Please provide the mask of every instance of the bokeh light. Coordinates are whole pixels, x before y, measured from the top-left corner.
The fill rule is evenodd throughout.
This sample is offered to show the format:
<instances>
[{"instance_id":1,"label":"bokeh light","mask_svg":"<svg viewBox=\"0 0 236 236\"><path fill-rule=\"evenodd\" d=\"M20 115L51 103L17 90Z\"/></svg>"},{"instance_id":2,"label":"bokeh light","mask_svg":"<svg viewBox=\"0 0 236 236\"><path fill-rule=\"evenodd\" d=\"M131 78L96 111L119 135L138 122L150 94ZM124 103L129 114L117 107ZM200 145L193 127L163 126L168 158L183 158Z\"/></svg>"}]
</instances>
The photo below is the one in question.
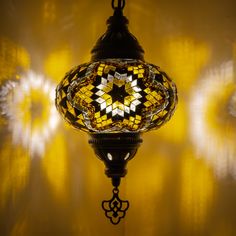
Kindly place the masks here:
<instances>
[{"instance_id":1,"label":"bokeh light","mask_svg":"<svg viewBox=\"0 0 236 236\"><path fill-rule=\"evenodd\" d=\"M207 162L214 168L218 177L225 177L230 175L236 179L236 145L235 147L236 133L235 100L235 88L236 90L234 79L233 65L232 60L223 64L218 68L209 70L199 81L197 86L194 88L189 105L190 117L190 134L193 142L196 148L197 153L205 158Z\"/></svg>"},{"instance_id":2,"label":"bokeh light","mask_svg":"<svg viewBox=\"0 0 236 236\"><path fill-rule=\"evenodd\" d=\"M55 85L47 79L42 76L37 74L30 70L27 74L23 75L18 81L8 81L1 86L0 94L0 98L2 114L8 118L9 128L12 132L13 143L18 144L22 144L25 148L29 150L32 155L36 154L41 156L44 152L46 143L47 143L57 127L59 120L57 112L54 105L55 89Z\"/></svg>"}]
</instances>

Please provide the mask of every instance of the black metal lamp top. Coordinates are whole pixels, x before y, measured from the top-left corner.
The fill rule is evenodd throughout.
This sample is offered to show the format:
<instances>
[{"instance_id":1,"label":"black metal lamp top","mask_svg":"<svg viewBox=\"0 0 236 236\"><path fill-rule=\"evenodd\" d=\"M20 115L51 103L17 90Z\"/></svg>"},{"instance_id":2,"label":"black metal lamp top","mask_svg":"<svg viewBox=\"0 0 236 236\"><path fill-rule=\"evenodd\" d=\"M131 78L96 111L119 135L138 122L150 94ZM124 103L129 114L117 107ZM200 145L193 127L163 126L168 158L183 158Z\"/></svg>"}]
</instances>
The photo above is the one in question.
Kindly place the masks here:
<instances>
[{"instance_id":1,"label":"black metal lamp top","mask_svg":"<svg viewBox=\"0 0 236 236\"><path fill-rule=\"evenodd\" d=\"M119 0L117 6L113 3L116 1L112 0L112 6L114 10L114 14L107 20L108 28L106 32L100 37L91 52L92 54L92 61L98 61L96 60L115 58L129 59L133 59L144 60L143 56L144 52L142 48L134 35L130 33L127 26L129 22L127 18L123 14L123 9L125 5L125 1Z\"/></svg>"}]
</instances>

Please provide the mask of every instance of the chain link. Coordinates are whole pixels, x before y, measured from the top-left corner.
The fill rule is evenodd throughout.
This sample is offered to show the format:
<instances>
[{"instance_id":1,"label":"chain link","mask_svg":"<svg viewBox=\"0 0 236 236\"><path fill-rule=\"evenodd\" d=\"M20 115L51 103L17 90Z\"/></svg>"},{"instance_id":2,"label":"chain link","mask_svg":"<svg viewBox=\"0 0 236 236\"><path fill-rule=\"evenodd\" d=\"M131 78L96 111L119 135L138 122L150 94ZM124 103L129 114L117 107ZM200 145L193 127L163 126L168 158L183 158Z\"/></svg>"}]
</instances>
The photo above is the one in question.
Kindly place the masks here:
<instances>
[{"instance_id":1,"label":"chain link","mask_svg":"<svg viewBox=\"0 0 236 236\"><path fill-rule=\"evenodd\" d=\"M118 2L116 6L115 5L115 0L112 0L112 8L115 9L122 9L120 10L124 9L125 5L125 0L118 0Z\"/></svg>"}]
</instances>

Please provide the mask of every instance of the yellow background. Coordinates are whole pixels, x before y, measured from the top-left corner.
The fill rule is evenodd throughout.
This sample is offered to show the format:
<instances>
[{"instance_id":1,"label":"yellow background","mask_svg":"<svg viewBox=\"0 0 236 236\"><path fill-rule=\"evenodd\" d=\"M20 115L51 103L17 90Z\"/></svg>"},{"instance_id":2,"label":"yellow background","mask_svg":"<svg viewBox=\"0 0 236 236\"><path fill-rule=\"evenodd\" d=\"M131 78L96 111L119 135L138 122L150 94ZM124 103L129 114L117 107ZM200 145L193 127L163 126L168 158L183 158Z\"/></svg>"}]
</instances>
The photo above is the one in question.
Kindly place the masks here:
<instances>
[{"instance_id":1,"label":"yellow background","mask_svg":"<svg viewBox=\"0 0 236 236\"><path fill-rule=\"evenodd\" d=\"M126 0L125 15L129 18L131 31L139 40L145 51L145 60L160 66L174 80L178 87L179 101L177 110L171 121L159 130L144 134L142 144L136 156L128 165L128 173L121 185L121 198L130 200L130 207L124 220L118 226L113 226L105 217L100 205L102 200L110 198L112 189L110 181L104 174L104 166L95 156L87 141L87 134L73 130L64 123L61 118L52 115L53 98L49 96L66 72L72 67L90 60L90 51L98 38L106 29L105 21L112 13L109 0L36 0L32 1L26 0L17 1L1 0L0 7L0 104L1 109L0 128L0 236L7 236L119 236L193 236L236 236L236 104L235 75L236 45L236 3L232 0L197 0L190 1L182 0ZM45 83L34 85L40 75ZM46 90L45 81L50 81ZM13 82L17 85L5 87ZM26 90L25 83L30 88Z\"/></svg>"}]
</instances>

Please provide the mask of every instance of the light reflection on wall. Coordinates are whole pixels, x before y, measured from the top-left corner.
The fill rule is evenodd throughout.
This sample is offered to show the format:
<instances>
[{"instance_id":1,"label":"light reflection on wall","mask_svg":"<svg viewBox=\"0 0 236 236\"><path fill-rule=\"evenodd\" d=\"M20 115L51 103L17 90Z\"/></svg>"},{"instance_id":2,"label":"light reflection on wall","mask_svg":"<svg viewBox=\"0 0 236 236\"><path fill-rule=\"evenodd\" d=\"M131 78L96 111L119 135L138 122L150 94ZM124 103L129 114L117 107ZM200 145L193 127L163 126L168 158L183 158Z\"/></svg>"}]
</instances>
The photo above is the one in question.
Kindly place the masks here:
<instances>
[{"instance_id":1,"label":"light reflection on wall","mask_svg":"<svg viewBox=\"0 0 236 236\"><path fill-rule=\"evenodd\" d=\"M30 57L26 50L24 48L17 44L6 38L1 38L0 36L0 81L4 79L11 78L16 71L18 67L24 68L25 69L29 68L30 64Z\"/></svg>"},{"instance_id":2,"label":"light reflection on wall","mask_svg":"<svg viewBox=\"0 0 236 236\"><path fill-rule=\"evenodd\" d=\"M156 132L156 135L161 137L162 140L168 141L172 143L176 143L180 144L185 139L187 132L188 122L187 109L186 111L187 103L182 99L181 98L178 102L176 111L175 112L175 116L163 127Z\"/></svg>"},{"instance_id":3,"label":"light reflection on wall","mask_svg":"<svg viewBox=\"0 0 236 236\"><path fill-rule=\"evenodd\" d=\"M201 72L207 64L209 60L211 55L211 51L209 46L205 43L196 41L193 39L186 37L172 37L170 38L165 38L162 43L162 47L160 48L160 52L163 58L163 68L168 68L168 73L171 78L176 82L178 88L178 92L179 100L175 114L171 120L163 128L158 130L158 135L160 135L167 140L179 144L185 140L187 135L188 125L188 98L190 90L196 80Z\"/></svg>"},{"instance_id":4,"label":"light reflection on wall","mask_svg":"<svg viewBox=\"0 0 236 236\"><path fill-rule=\"evenodd\" d=\"M62 134L58 132L50 145L50 146L45 154L44 158L42 160L42 165L44 172L47 177L49 182L52 187L53 193L55 198L62 200L65 199L66 193L66 184L68 171L67 170L67 158L66 160L67 154L66 149L65 140Z\"/></svg>"},{"instance_id":5,"label":"light reflection on wall","mask_svg":"<svg viewBox=\"0 0 236 236\"><path fill-rule=\"evenodd\" d=\"M190 149L184 153L182 158L181 173L181 194L180 203L182 227L184 227L186 231L198 232L205 228L204 225L208 216L208 213L212 203L212 199L214 195L214 185L215 181L214 176L210 168L205 164L203 160L196 158Z\"/></svg>"},{"instance_id":6,"label":"light reflection on wall","mask_svg":"<svg viewBox=\"0 0 236 236\"><path fill-rule=\"evenodd\" d=\"M178 91L188 92L190 87L192 86L194 82L198 77L201 71L208 62L211 55L211 51L208 45L201 42L197 42L190 38L184 37L178 37L174 38L168 38L164 40L162 50L163 56L165 60L165 67L167 67L169 73L174 80L178 86Z\"/></svg>"},{"instance_id":7,"label":"light reflection on wall","mask_svg":"<svg viewBox=\"0 0 236 236\"><path fill-rule=\"evenodd\" d=\"M235 112L235 85L233 75L233 62L228 62L221 65L220 67L205 74L194 89L189 106L190 108L190 135L199 155L204 156L208 163L214 167L217 176L224 177L229 174L236 179L236 148L235 144L236 136L236 117L234 116Z\"/></svg>"},{"instance_id":8,"label":"light reflection on wall","mask_svg":"<svg viewBox=\"0 0 236 236\"><path fill-rule=\"evenodd\" d=\"M56 17L56 5L54 0L45 0L43 4L43 19L45 23L51 23L55 21Z\"/></svg>"},{"instance_id":9,"label":"light reflection on wall","mask_svg":"<svg viewBox=\"0 0 236 236\"><path fill-rule=\"evenodd\" d=\"M173 215L169 212L174 211L174 196L176 196L174 183L170 181L170 175L174 173L173 166L173 157L167 152L163 152L157 146L152 148L143 145L139 151L140 159L137 159L129 164L128 177L126 180L126 195L130 200L131 205L129 211L126 217L127 219L127 230L126 235L156 235L160 232L162 232L164 236L167 231L170 232L168 223L173 219ZM146 225L144 227L135 227L140 224ZM130 222L135 222L134 224L130 224Z\"/></svg>"},{"instance_id":10,"label":"light reflection on wall","mask_svg":"<svg viewBox=\"0 0 236 236\"><path fill-rule=\"evenodd\" d=\"M28 220L25 216L21 216L21 220L20 218L14 225L11 231L10 236L16 236L14 235L21 236L29 235L29 228L28 230L29 226L27 220Z\"/></svg>"},{"instance_id":11,"label":"light reflection on wall","mask_svg":"<svg viewBox=\"0 0 236 236\"><path fill-rule=\"evenodd\" d=\"M7 202L11 201L15 202L19 196L18 194L23 190L27 183L27 179L29 174L30 164L30 159L28 154L20 147L15 147L14 150L9 142L4 142L4 148L0 148L0 181L1 179L0 186L0 208L3 209Z\"/></svg>"},{"instance_id":12,"label":"light reflection on wall","mask_svg":"<svg viewBox=\"0 0 236 236\"><path fill-rule=\"evenodd\" d=\"M49 141L59 122L59 118L54 104L55 90L55 85L51 82L42 76L31 71L24 75L17 81L9 81L2 85L0 91L0 99L2 114L8 118L9 128L12 131L13 143L18 144L22 144L33 155L42 155L44 152L46 143Z\"/></svg>"},{"instance_id":13,"label":"light reflection on wall","mask_svg":"<svg viewBox=\"0 0 236 236\"><path fill-rule=\"evenodd\" d=\"M53 79L55 82L59 83L64 75L71 67L72 58L70 51L66 45L63 49L52 52L49 54L44 63L44 66L46 75Z\"/></svg>"}]
</instances>

